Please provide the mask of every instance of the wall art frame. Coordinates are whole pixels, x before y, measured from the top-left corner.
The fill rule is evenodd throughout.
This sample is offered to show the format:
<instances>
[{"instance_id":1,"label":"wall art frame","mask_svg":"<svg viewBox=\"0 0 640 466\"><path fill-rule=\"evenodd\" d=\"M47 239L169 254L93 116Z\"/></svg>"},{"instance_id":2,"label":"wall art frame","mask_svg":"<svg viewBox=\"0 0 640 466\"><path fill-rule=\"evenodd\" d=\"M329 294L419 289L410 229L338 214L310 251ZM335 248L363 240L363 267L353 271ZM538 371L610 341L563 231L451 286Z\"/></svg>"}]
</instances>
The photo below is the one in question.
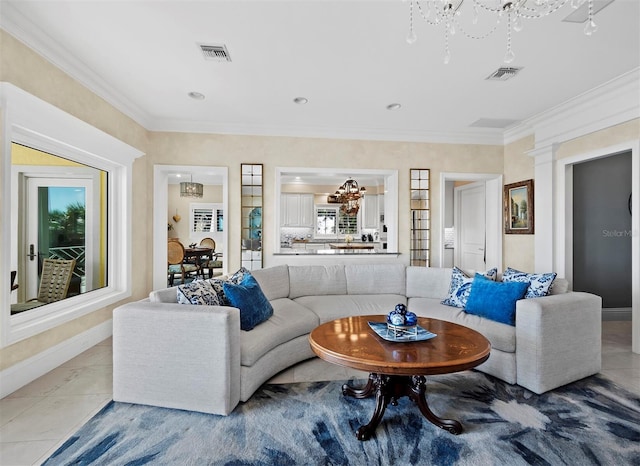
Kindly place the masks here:
<instances>
[{"instance_id":1,"label":"wall art frame","mask_svg":"<svg viewBox=\"0 0 640 466\"><path fill-rule=\"evenodd\" d=\"M505 185L503 198L504 208L504 222L505 234L534 234L535 230L534 189L534 180L531 179Z\"/></svg>"}]
</instances>

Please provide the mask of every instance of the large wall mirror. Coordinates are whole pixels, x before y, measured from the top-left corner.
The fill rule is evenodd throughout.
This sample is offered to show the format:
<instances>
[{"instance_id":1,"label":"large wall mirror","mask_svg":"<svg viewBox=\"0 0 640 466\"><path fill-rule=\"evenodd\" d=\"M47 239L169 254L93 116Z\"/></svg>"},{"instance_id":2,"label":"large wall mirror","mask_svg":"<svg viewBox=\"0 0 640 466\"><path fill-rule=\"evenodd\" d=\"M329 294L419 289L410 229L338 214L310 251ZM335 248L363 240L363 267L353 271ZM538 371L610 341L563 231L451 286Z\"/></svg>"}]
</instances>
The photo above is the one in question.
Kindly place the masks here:
<instances>
[{"instance_id":1,"label":"large wall mirror","mask_svg":"<svg viewBox=\"0 0 640 466\"><path fill-rule=\"evenodd\" d=\"M255 270L263 267L263 254L262 250L263 232L263 223L262 219L263 205L263 164L241 164L241 266L249 270Z\"/></svg>"},{"instance_id":2,"label":"large wall mirror","mask_svg":"<svg viewBox=\"0 0 640 466\"><path fill-rule=\"evenodd\" d=\"M316 168L294 168L282 167L276 169L276 242L274 250L281 254L294 254L311 253L335 247L335 243L351 242L352 246L372 247L371 252L398 253L397 207L398 203L398 170ZM347 196L340 196L340 191L352 190L354 195L352 201L347 200Z\"/></svg>"},{"instance_id":3,"label":"large wall mirror","mask_svg":"<svg viewBox=\"0 0 640 466\"><path fill-rule=\"evenodd\" d=\"M12 208L15 212L12 216L12 235L16 247L11 250L11 315L31 311L45 305L102 288L107 285L107 223L106 214L108 210L107 189L107 172L26 146L12 143L11 150L12 183L17 189Z\"/></svg>"},{"instance_id":4,"label":"large wall mirror","mask_svg":"<svg viewBox=\"0 0 640 466\"><path fill-rule=\"evenodd\" d=\"M410 265L430 267L430 228L431 224L430 209L430 169L410 169L410 197L411 219L410 261Z\"/></svg>"}]
</instances>

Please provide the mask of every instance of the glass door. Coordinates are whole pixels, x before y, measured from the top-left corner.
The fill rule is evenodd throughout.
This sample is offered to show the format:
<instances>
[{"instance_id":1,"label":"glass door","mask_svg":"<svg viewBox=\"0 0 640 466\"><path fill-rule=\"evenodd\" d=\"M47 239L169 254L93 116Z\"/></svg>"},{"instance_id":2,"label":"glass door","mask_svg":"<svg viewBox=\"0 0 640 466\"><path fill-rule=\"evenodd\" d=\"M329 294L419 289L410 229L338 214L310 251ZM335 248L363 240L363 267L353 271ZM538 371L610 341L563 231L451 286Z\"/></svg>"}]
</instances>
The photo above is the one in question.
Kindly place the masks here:
<instances>
[{"instance_id":1,"label":"glass door","mask_svg":"<svg viewBox=\"0 0 640 466\"><path fill-rule=\"evenodd\" d=\"M87 284L92 285L94 280L92 267L86 267L85 257L94 257L94 243L86 240L93 237L93 222L87 220L87 206L91 205L92 189L92 180L71 178L63 179L36 177L31 177L26 180L27 187L26 240L22 246L24 250L22 263L24 270L24 300L38 296L43 260L47 258L68 260L73 258L76 262L67 297L87 292Z\"/></svg>"}]
</instances>

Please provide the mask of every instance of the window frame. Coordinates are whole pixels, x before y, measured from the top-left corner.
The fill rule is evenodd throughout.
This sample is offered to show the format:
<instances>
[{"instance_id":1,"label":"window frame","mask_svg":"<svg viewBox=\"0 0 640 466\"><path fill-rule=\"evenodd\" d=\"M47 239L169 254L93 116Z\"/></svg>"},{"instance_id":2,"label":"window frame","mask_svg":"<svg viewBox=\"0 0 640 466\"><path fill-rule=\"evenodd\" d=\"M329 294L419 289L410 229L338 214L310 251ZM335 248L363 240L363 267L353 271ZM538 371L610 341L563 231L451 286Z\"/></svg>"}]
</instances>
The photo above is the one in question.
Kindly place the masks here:
<instances>
[{"instance_id":1,"label":"window frame","mask_svg":"<svg viewBox=\"0 0 640 466\"><path fill-rule=\"evenodd\" d=\"M9 83L1 82L0 87L0 108L2 112L2 129L0 174L2 199L0 203L0 215L4 218L11 218L11 222L2 222L0 229L0 278L8 283L10 279L12 252L17 250L17 235L12 234L19 216L13 201L18 195L18 187L12 175L11 154L11 143L17 143L99 169L107 172L107 286L93 291L12 316L10 314L10 293L7 287L0 287L0 347L4 347L38 334L127 298L131 296L131 279L132 163L142 152L50 104Z\"/></svg>"}]
</instances>

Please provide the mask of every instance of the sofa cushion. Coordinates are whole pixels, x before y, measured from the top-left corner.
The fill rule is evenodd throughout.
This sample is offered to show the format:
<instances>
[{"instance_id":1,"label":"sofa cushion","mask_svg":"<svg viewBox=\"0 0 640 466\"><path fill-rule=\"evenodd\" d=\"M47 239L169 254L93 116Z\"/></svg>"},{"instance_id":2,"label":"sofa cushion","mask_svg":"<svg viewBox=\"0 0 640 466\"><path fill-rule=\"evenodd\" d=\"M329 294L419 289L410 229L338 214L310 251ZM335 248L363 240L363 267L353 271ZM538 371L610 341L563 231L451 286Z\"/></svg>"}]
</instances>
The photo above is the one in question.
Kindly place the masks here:
<instances>
[{"instance_id":1,"label":"sofa cushion","mask_svg":"<svg viewBox=\"0 0 640 466\"><path fill-rule=\"evenodd\" d=\"M316 266L289 266L289 281L290 285L289 298L294 299L303 296L330 295L347 295L346 277L343 265L332 265L324 266L318 265Z\"/></svg>"},{"instance_id":2,"label":"sofa cushion","mask_svg":"<svg viewBox=\"0 0 640 466\"><path fill-rule=\"evenodd\" d=\"M448 293L450 287L452 270L451 268L424 267L416 266L408 266L406 269L406 292L407 298L419 297L443 299Z\"/></svg>"},{"instance_id":3,"label":"sofa cushion","mask_svg":"<svg viewBox=\"0 0 640 466\"><path fill-rule=\"evenodd\" d=\"M166 303L177 303L177 286L173 286L173 287L156 290L149 292L149 302Z\"/></svg>"},{"instance_id":4,"label":"sofa cushion","mask_svg":"<svg viewBox=\"0 0 640 466\"><path fill-rule=\"evenodd\" d=\"M318 317L309 310L287 298L281 298L271 301L273 315L266 321L249 332L241 331L240 336L241 366L251 366L263 356L271 350L284 343L311 332L319 323Z\"/></svg>"},{"instance_id":5,"label":"sofa cushion","mask_svg":"<svg viewBox=\"0 0 640 466\"><path fill-rule=\"evenodd\" d=\"M273 307L267 299L254 277L250 274L246 274L241 282L237 285L230 282L224 282L223 285L224 292L231 305L240 310L240 322L241 330L249 331L269 318L273 313Z\"/></svg>"},{"instance_id":6,"label":"sofa cushion","mask_svg":"<svg viewBox=\"0 0 640 466\"><path fill-rule=\"evenodd\" d=\"M251 272L255 279L256 279L265 295L269 301L280 298L287 298L289 295L289 269L287 265L278 266L255 270Z\"/></svg>"},{"instance_id":7,"label":"sofa cushion","mask_svg":"<svg viewBox=\"0 0 640 466\"><path fill-rule=\"evenodd\" d=\"M518 282L525 283L529 286L526 292L525 298L534 298L547 296L557 275L555 272L545 273L530 273L522 272L509 267L504 271L502 281L505 282Z\"/></svg>"},{"instance_id":8,"label":"sofa cushion","mask_svg":"<svg viewBox=\"0 0 640 466\"><path fill-rule=\"evenodd\" d=\"M190 283L178 286L176 292L178 304L206 305L220 305L218 297L210 282L206 280L197 280Z\"/></svg>"},{"instance_id":9,"label":"sofa cushion","mask_svg":"<svg viewBox=\"0 0 640 466\"><path fill-rule=\"evenodd\" d=\"M495 282L486 278L476 273L465 308L465 312L487 318L497 322L515 326L515 321L516 301L524 297L529 286L529 282Z\"/></svg>"},{"instance_id":10,"label":"sofa cushion","mask_svg":"<svg viewBox=\"0 0 640 466\"><path fill-rule=\"evenodd\" d=\"M569 290L569 281L563 278L556 278L553 283L550 290L550 295L555 295L567 293Z\"/></svg>"},{"instance_id":11,"label":"sofa cushion","mask_svg":"<svg viewBox=\"0 0 640 466\"><path fill-rule=\"evenodd\" d=\"M406 268L404 264L358 264L358 265L345 265L345 273L347 284L347 293L356 295L369 294L389 294L406 295Z\"/></svg>"},{"instance_id":12,"label":"sofa cushion","mask_svg":"<svg viewBox=\"0 0 640 466\"><path fill-rule=\"evenodd\" d=\"M387 294L380 295L336 295L314 296L307 296L296 298L295 301L314 312L318 317L321 323L327 322L335 319L357 315L375 315L386 314L394 309L397 304L406 304L406 299L403 295Z\"/></svg>"},{"instance_id":13,"label":"sofa cushion","mask_svg":"<svg viewBox=\"0 0 640 466\"><path fill-rule=\"evenodd\" d=\"M497 322L464 312L462 309L441 304L438 299L428 298L410 298L407 305L409 310L422 317L429 317L463 325L479 332L489 340L493 349L509 353L514 353L516 349L516 332L515 327Z\"/></svg>"},{"instance_id":14,"label":"sofa cushion","mask_svg":"<svg viewBox=\"0 0 640 466\"><path fill-rule=\"evenodd\" d=\"M464 308L468 298L474 278L474 274L469 275L457 267L454 267L451 274L451 281L449 291L447 297L442 302L442 304L457 307ZM495 280L497 276L497 268L494 268L482 273L482 275L492 280Z\"/></svg>"}]
</instances>

